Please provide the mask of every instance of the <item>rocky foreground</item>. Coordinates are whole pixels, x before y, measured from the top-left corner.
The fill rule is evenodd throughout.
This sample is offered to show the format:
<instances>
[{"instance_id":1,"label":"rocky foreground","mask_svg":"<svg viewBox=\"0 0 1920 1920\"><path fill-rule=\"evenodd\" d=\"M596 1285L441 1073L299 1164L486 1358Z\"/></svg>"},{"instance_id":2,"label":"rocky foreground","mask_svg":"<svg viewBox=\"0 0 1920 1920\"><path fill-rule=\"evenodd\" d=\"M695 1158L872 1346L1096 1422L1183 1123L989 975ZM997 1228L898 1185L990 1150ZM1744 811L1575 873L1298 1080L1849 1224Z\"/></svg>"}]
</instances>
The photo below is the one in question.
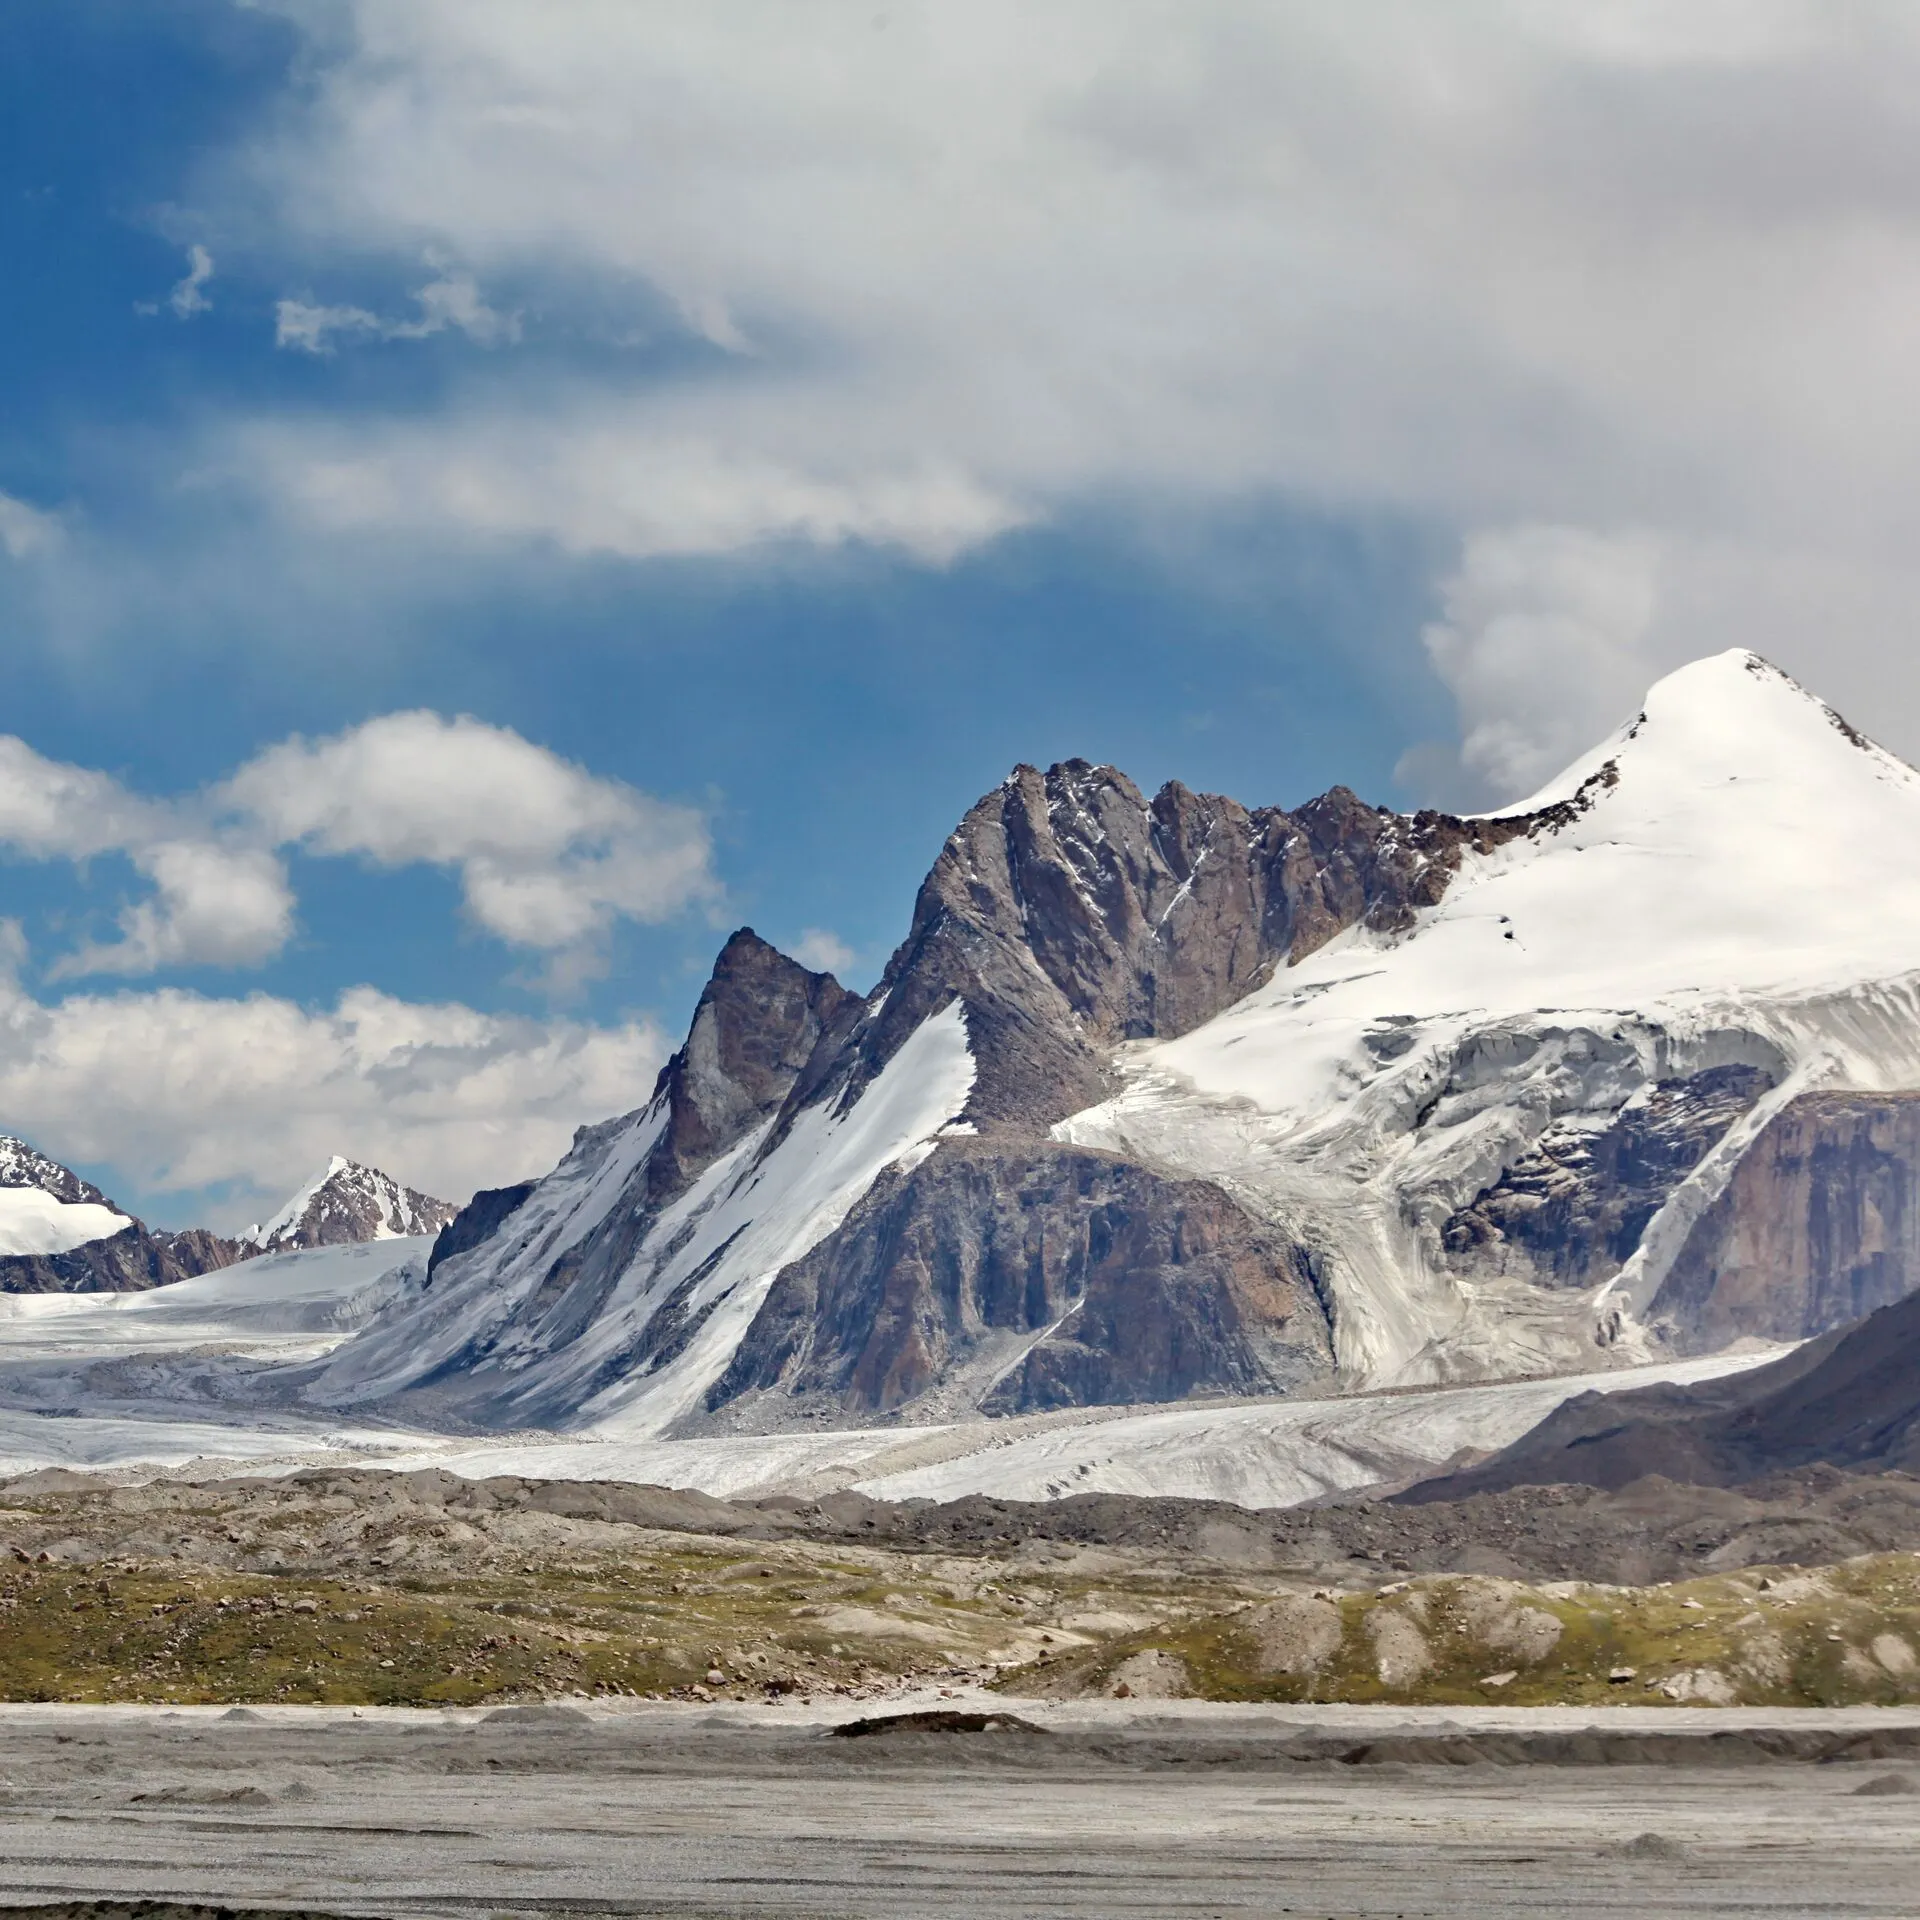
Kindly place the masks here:
<instances>
[{"instance_id":1,"label":"rocky foreground","mask_svg":"<svg viewBox=\"0 0 1920 1920\"><path fill-rule=\"evenodd\" d=\"M887 1506L858 1497L732 1504L653 1488L352 1472L313 1472L290 1480L108 1487L75 1475L38 1474L0 1488L0 1697L44 1701L473 1705L577 1697L783 1702L888 1696L908 1687L988 1687L1022 1697L1483 1704L1891 1705L1920 1700L1920 1480L1823 1472L1760 1495L1642 1483L1623 1492L1529 1488L1453 1506L1362 1506L1257 1513L1199 1503L1091 1498L1023 1508L979 1499L940 1507Z\"/></svg>"}]
</instances>

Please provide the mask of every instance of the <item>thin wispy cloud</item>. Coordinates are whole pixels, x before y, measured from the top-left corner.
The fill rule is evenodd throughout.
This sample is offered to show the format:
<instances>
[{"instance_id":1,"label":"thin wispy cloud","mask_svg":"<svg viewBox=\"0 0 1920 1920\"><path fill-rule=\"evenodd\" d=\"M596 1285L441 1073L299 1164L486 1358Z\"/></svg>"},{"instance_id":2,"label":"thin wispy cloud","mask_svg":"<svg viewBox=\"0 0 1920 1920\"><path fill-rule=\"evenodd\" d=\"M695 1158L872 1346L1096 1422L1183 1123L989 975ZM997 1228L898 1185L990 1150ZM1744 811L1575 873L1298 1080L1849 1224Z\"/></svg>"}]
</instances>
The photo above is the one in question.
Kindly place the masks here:
<instances>
[{"instance_id":1,"label":"thin wispy cloud","mask_svg":"<svg viewBox=\"0 0 1920 1920\"><path fill-rule=\"evenodd\" d=\"M430 259L429 264L441 267L435 279L415 290L412 296L420 312L413 319L387 319L361 306L320 304L301 298L282 298L276 303L275 345L321 355L333 353L339 344L359 339L385 341L424 340L453 329L483 347L508 344L521 338L519 315L499 312L484 300L473 277Z\"/></svg>"},{"instance_id":2,"label":"thin wispy cloud","mask_svg":"<svg viewBox=\"0 0 1920 1920\"><path fill-rule=\"evenodd\" d=\"M171 289L167 303L177 318L185 321L210 310L213 303L203 290L214 275L215 265L212 255L203 245L196 243L189 248L189 271Z\"/></svg>"}]
</instances>

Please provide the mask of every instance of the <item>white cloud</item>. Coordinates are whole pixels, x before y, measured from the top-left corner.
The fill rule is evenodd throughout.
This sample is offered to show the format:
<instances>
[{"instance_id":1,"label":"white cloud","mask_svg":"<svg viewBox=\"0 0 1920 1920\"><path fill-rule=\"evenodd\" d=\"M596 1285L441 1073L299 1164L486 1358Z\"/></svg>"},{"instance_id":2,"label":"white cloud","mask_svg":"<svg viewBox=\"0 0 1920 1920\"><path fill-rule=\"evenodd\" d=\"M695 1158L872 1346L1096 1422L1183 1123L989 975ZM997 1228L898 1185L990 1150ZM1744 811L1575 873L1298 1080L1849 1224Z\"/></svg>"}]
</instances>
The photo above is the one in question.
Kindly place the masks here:
<instances>
[{"instance_id":1,"label":"white cloud","mask_svg":"<svg viewBox=\"0 0 1920 1920\"><path fill-rule=\"evenodd\" d=\"M825 463L793 464L705 439L656 434L642 410L618 402L573 412L496 415L446 429L399 425L383 430L269 426L246 435L248 465L315 522L334 530L550 540L569 552L630 557L731 553L763 541L796 540L829 547L859 541L898 546L936 564L1027 519L1028 509L985 488L956 466L925 462L895 470L822 471Z\"/></svg>"},{"instance_id":2,"label":"white cloud","mask_svg":"<svg viewBox=\"0 0 1920 1920\"><path fill-rule=\"evenodd\" d=\"M830 930L807 927L792 948L792 957L811 970L839 974L852 965L858 957L855 951Z\"/></svg>"},{"instance_id":3,"label":"white cloud","mask_svg":"<svg viewBox=\"0 0 1920 1920\"><path fill-rule=\"evenodd\" d=\"M44 1005L0 978L0 1108L10 1126L62 1158L111 1166L143 1191L194 1195L211 1186L226 1189L218 1224L233 1229L259 1214L335 1151L382 1167L423 1190L461 1201L475 1188L542 1173L558 1159L579 1121L627 1110L645 1099L666 1048L655 1027L640 1021L609 1028L494 1017L457 1004L419 1005L363 987L345 992L331 1009L314 1012L277 998L214 999L175 990L77 996Z\"/></svg>"},{"instance_id":4,"label":"white cloud","mask_svg":"<svg viewBox=\"0 0 1920 1920\"><path fill-rule=\"evenodd\" d=\"M383 327L379 317L359 307L318 305L285 297L276 304L276 345L322 355L333 352L332 336L338 333L364 333L378 335Z\"/></svg>"},{"instance_id":5,"label":"white cloud","mask_svg":"<svg viewBox=\"0 0 1920 1920\"><path fill-rule=\"evenodd\" d=\"M334 352L334 335L363 336L383 340L419 340L455 328L480 345L491 346L518 340L521 332L519 316L500 313L485 302L472 275L450 268L430 255L428 264L440 268L435 279L416 290L413 296L421 311L418 320L389 321L359 306L316 304L289 296L276 303L276 345L322 355Z\"/></svg>"},{"instance_id":6,"label":"white cloud","mask_svg":"<svg viewBox=\"0 0 1920 1920\"><path fill-rule=\"evenodd\" d=\"M229 967L259 964L279 953L293 934L295 901L282 861L269 850L213 840L169 839L130 849L133 867L155 885L152 897L128 904L118 916L122 939L107 945L89 944L56 962L48 971L53 979L108 973L138 976L181 964Z\"/></svg>"},{"instance_id":7,"label":"white cloud","mask_svg":"<svg viewBox=\"0 0 1920 1920\"><path fill-rule=\"evenodd\" d=\"M168 304L179 319L186 320L210 309L212 304L202 290L214 274L214 259L206 248L196 242L188 251L189 272L172 287Z\"/></svg>"},{"instance_id":8,"label":"white cloud","mask_svg":"<svg viewBox=\"0 0 1920 1920\"><path fill-rule=\"evenodd\" d=\"M22 560L53 550L60 542L63 527L57 517L11 495L0 493L0 546L12 560Z\"/></svg>"},{"instance_id":9,"label":"white cloud","mask_svg":"<svg viewBox=\"0 0 1920 1920\"><path fill-rule=\"evenodd\" d=\"M468 910L478 923L513 944L544 950L568 949L603 933L615 918L662 920L712 891L707 826L697 811L661 802L619 781L598 778L506 729L422 711L386 715L323 741L295 738L263 753L236 774L222 792L226 802L257 822L275 844L299 843L318 853L361 855L386 867L428 862L460 871Z\"/></svg>"},{"instance_id":10,"label":"white cloud","mask_svg":"<svg viewBox=\"0 0 1920 1920\"><path fill-rule=\"evenodd\" d=\"M15 737L0 735L0 846L31 858L77 861L123 853L154 890L119 913L120 941L87 945L55 962L51 977L146 973L178 965L240 966L269 960L293 935L295 902L280 850L294 845L318 855L360 856L385 867L435 864L459 871L474 922L508 943L549 955L549 982L560 987L593 973L607 933L618 919L660 921L717 892L704 816L580 768L509 730L423 711L386 715L324 740L291 739L258 755L222 785L176 801L134 795L105 773L49 760Z\"/></svg>"},{"instance_id":11,"label":"white cloud","mask_svg":"<svg viewBox=\"0 0 1920 1920\"><path fill-rule=\"evenodd\" d=\"M1328 505L1429 515L1467 535L1524 524L1657 533L1672 582L1784 568L1805 579L1884 573L1920 590L1920 114L1920 13L1893 0L1459 0L1344 7L1264 0L1007 0L640 8L619 0L342 0L315 46L312 89L233 165L310 268L437 248L482 282L639 290L644 325L665 309L712 348L685 377L594 372L579 389L455 394L439 417L255 422L239 453L273 497L326 526L549 540L568 552L723 553L769 539L885 542L937 560L1088 494L1203 499L1280 488ZM1820 633L1775 646L1804 672L1898 673L1884 647ZM1672 612L1655 612L1647 652L1670 658Z\"/></svg>"},{"instance_id":12,"label":"white cloud","mask_svg":"<svg viewBox=\"0 0 1920 1920\"><path fill-rule=\"evenodd\" d=\"M1656 671L1646 649L1659 597L1657 544L1645 535L1598 536L1566 527L1524 525L1481 533L1468 543L1459 569L1442 584L1445 619L1425 629L1424 646L1459 707L1463 737L1457 749L1418 749L1402 763L1402 779L1438 798L1485 802L1513 800L1541 786L1612 726L1628 718Z\"/></svg>"}]
</instances>

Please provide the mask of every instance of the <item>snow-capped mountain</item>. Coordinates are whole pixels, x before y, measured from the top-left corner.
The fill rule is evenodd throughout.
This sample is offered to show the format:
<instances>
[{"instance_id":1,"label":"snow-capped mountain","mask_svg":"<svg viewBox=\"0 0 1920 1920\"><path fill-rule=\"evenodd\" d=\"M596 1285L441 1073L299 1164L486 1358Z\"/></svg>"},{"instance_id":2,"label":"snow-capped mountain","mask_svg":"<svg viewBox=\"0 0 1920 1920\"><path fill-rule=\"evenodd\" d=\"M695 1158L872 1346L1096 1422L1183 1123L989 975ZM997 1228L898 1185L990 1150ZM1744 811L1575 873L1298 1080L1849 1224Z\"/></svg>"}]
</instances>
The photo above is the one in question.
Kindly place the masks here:
<instances>
[{"instance_id":1,"label":"snow-capped mountain","mask_svg":"<svg viewBox=\"0 0 1920 1920\"><path fill-rule=\"evenodd\" d=\"M460 1211L455 1205L405 1187L383 1172L335 1155L324 1168L301 1187L269 1221L251 1227L241 1241L250 1252L278 1252L437 1233Z\"/></svg>"},{"instance_id":2,"label":"snow-capped mountain","mask_svg":"<svg viewBox=\"0 0 1920 1920\"><path fill-rule=\"evenodd\" d=\"M1732 652L1662 680L1635 721L1530 803L1473 819L1375 810L1341 788L1290 813L1166 787L1150 801L1114 770L1081 762L1017 772L967 814L922 886L907 939L864 1001L742 932L724 950L683 1047L638 1112L583 1131L556 1172L456 1223L427 1291L337 1351L311 1390L326 1405L398 1399L480 1420L639 1435L1283 1391L1311 1377L1346 1385L1503 1377L1822 1330L1920 1284L1920 1102L1897 1097L1920 1084L1920 778L1760 659Z\"/></svg>"},{"instance_id":3,"label":"snow-capped mountain","mask_svg":"<svg viewBox=\"0 0 1920 1920\"><path fill-rule=\"evenodd\" d=\"M238 1254L232 1244L201 1230L156 1234L114 1205L99 1189L17 1137L0 1134L0 1293L90 1292L140 1290L228 1265Z\"/></svg>"}]
</instances>

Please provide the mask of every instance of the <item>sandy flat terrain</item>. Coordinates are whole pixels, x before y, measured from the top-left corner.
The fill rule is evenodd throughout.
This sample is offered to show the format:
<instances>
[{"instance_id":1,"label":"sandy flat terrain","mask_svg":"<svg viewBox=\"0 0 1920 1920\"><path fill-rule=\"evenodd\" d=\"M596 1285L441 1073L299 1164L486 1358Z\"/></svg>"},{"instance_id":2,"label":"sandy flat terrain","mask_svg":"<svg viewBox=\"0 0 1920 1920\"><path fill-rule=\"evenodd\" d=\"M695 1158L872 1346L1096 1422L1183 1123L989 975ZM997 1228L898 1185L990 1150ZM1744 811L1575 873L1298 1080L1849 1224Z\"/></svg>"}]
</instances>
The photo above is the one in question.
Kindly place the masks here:
<instances>
[{"instance_id":1,"label":"sandy flat terrain","mask_svg":"<svg viewBox=\"0 0 1920 1920\"><path fill-rule=\"evenodd\" d=\"M797 1916L1414 1915L1912 1915L1920 1796L1863 1784L1920 1781L1920 1713L1738 1714L1262 1709L1098 1703L1050 1707L933 1698L929 1705L1010 1707L1048 1730L830 1737L826 1709L768 1708L484 1713L0 1708L0 1905L159 1897L368 1915L736 1914ZM1438 1763L1464 1739L1560 1739L1588 1763ZM1830 1764L1765 1757L1768 1739L1825 1747Z\"/></svg>"}]
</instances>

